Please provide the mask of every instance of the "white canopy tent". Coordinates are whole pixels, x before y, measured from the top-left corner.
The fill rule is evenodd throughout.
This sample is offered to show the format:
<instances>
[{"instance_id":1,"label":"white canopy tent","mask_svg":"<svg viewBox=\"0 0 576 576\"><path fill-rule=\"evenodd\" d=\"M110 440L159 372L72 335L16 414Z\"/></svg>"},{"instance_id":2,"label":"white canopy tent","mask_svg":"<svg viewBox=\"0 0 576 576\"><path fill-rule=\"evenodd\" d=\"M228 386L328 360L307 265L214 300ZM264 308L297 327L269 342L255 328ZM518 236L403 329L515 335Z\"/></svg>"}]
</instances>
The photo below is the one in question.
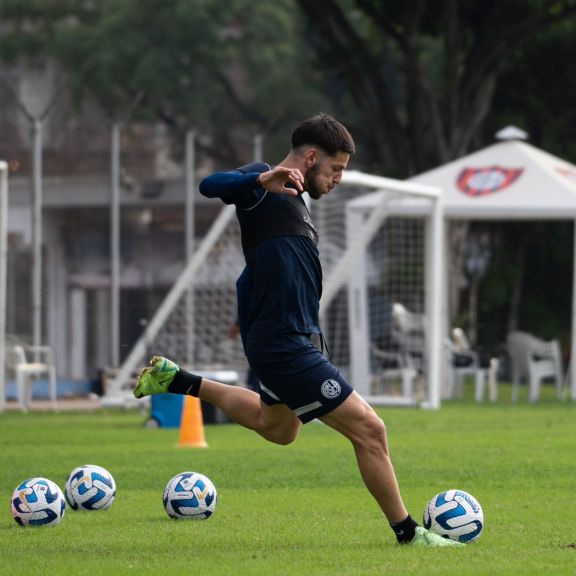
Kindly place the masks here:
<instances>
[{"instance_id":1,"label":"white canopy tent","mask_svg":"<svg viewBox=\"0 0 576 576\"><path fill-rule=\"evenodd\" d=\"M411 182L435 186L443 190L442 201L445 219L465 220L574 220L574 254L572 300L571 358L576 360L576 166L522 141L509 140L494 144L474 153L412 178ZM373 192L348 203L348 210L352 211L377 206L381 198L381 192ZM400 213L417 213L427 209L416 200L409 199L398 203L396 210ZM576 377L571 377L571 399L576 401Z\"/></svg>"}]
</instances>

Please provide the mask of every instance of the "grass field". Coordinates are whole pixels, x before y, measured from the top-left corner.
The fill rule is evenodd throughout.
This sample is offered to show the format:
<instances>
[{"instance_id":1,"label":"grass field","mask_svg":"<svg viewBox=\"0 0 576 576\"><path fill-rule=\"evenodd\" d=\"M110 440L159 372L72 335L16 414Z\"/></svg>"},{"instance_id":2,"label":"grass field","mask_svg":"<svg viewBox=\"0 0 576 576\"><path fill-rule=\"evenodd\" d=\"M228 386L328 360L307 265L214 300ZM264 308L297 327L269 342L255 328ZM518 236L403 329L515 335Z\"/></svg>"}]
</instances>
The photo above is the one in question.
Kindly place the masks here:
<instances>
[{"instance_id":1,"label":"grass field","mask_svg":"<svg viewBox=\"0 0 576 576\"><path fill-rule=\"evenodd\" d=\"M487 527L478 542L463 549L416 549L399 546L362 484L348 442L321 424L307 424L295 444L285 447L270 445L252 433L232 424L206 426L207 449L177 448L178 431L173 429L146 430L141 426L145 416L137 412L105 411L94 413L6 413L0 416L0 574L81 574L316 575L451 574L572 575L576 573L576 405L548 400L534 406L523 404L474 405L469 400L447 404L438 413L413 409L382 409L404 498L413 515L420 518L426 501L440 490L456 487L472 492L483 505ZM117 500L107 512L83 513L68 509L62 523L54 528L36 529L18 527L10 515L9 497L18 483L31 476L46 476L63 487L69 471L84 463L100 464L112 472L118 485ZM220 492L216 512L208 521L171 521L163 510L162 493L169 478L186 469L208 474Z\"/></svg>"}]
</instances>

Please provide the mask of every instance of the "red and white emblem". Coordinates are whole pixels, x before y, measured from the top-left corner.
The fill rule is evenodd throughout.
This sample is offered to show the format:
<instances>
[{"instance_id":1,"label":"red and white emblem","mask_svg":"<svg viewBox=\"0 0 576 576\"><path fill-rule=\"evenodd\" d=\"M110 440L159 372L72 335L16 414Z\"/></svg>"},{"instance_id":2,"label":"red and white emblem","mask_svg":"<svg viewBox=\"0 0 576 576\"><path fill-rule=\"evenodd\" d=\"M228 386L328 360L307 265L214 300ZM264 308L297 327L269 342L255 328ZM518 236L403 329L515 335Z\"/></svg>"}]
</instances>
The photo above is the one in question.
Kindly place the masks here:
<instances>
[{"instance_id":1,"label":"red and white emblem","mask_svg":"<svg viewBox=\"0 0 576 576\"><path fill-rule=\"evenodd\" d=\"M523 172L524 168L512 169L508 169L495 165L490 167L480 168L464 168L460 173L457 179L457 187L464 193L471 196L481 196L493 193L501 190L511 185Z\"/></svg>"},{"instance_id":2,"label":"red and white emblem","mask_svg":"<svg viewBox=\"0 0 576 576\"><path fill-rule=\"evenodd\" d=\"M570 167L557 167L556 169L558 173L559 173L567 178L573 182L571 183L576 183L576 169L574 169Z\"/></svg>"}]
</instances>

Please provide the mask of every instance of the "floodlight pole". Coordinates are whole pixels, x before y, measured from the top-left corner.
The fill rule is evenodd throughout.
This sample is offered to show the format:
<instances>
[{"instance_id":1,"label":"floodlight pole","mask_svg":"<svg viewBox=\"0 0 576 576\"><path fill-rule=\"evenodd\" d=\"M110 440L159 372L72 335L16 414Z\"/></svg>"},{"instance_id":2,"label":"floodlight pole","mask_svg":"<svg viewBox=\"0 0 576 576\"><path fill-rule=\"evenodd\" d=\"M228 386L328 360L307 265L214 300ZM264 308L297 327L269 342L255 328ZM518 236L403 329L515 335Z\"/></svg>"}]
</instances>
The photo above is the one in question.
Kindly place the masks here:
<instances>
[{"instance_id":1,"label":"floodlight pole","mask_svg":"<svg viewBox=\"0 0 576 576\"><path fill-rule=\"evenodd\" d=\"M117 116L112 119L111 134L110 169L110 187L111 191L110 206L110 258L111 262L110 279L110 293L111 297L110 316L110 362L113 369L120 366L120 283L121 278L120 269L120 238L121 216L120 212L121 206L121 144L120 139L123 122L127 122L132 113L142 100L144 96L144 92L139 92L134 98L122 116Z\"/></svg>"},{"instance_id":2,"label":"floodlight pole","mask_svg":"<svg viewBox=\"0 0 576 576\"><path fill-rule=\"evenodd\" d=\"M43 123L41 119L35 117L32 122L33 140L33 188L32 211L32 243L33 247L32 262L32 301L33 325L32 342L34 346L40 346L42 342L42 208L43 200L42 169Z\"/></svg>"},{"instance_id":3,"label":"floodlight pole","mask_svg":"<svg viewBox=\"0 0 576 576\"><path fill-rule=\"evenodd\" d=\"M110 241L111 263L111 318L110 360L112 367L118 367L120 363L119 359L120 339L120 224L120 123L114 122L111 129L111 196L110 219Z\"/></svg>"},{"instance_id":4,"label":"floodlight pole","mask_svg":"<svg viewBox=\"0 0 576 576\"><path fill-rule=\"evenodd\" d=\"M5 410L5 370L6 334L7 296L7 247L8 225L8 194L7 175L8 167L6 162L0 162L0 414Z\"/></svg>"},{"instance_id":5,"label":"floodlight pole","mask_svg":"<svg viewBox=\"0 0 576 576\"><path fill-rule=\"evenodd\" d=\"M32 343L36 346L42 345L42 211L43 199L42 176L43 122L49 115L56 104L66 84L61 84L54 93L43 111L39 114L33 114L21 100L9 84L0 79L1 83L13 99L16 105L31 124L33 137L32 158L33 171L32 176L32 186L33 190L31 223L32 227L32 310L33 319L32 334Z\"/></svg>"},{"instance_id":6,"label":"floodlight pole","mask_svg":"<svg viewBox=\"0 0 576 576\"><path fill-rule=\"evenodd\" d=\"M196 190L195 171L195 140L196 136L194 130L189 130L186 135L185 150L185 202L186 220L185 224L186 244L186 261L187 265L191 261L194 254L195 234L195 194ZM186 295L186 324L187 328L186 341L186 359L188 366L192 367L194 363L194 290L193 285L191 282Z\"/></svg>"}]
</instances>

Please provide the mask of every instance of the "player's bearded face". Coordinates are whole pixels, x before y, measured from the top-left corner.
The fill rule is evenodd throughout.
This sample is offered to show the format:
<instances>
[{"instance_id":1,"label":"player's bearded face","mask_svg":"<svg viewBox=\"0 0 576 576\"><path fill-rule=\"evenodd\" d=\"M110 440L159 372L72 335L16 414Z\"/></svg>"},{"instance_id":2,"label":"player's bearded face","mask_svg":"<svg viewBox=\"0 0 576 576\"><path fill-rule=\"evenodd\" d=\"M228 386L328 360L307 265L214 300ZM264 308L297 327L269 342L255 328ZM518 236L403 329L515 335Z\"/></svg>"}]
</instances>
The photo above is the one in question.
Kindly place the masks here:
<instances>
[{"instance_id":1,"label":"player's bearded face","mask_svg":"<svg viewBox=\"0 0 576 576\"><path fill-rule=\"evenodd\" d=\"M320 168L320 164L316 164L307 171L305 178L304 184L304 188L308 193L311 198L315 199L319 199L324 194L329 191L323 191L323 187L319 176Z\"/></svg>"},{"instance_id":2,"label":"player's bearded face","mask_svg":"<svg viewBox=\"0 0 576 576\"><path fill-rule=\"evenodd\" d=\"M314 199L318 199L327 194L337 185L339 184L342 178L342 174L348 163L349 159L349 154L343 152L339 152L333 156L324 156L316 163L307 170L304 180L304 189L308 192L310 197Z\"/></svg>"}]
</instances>

